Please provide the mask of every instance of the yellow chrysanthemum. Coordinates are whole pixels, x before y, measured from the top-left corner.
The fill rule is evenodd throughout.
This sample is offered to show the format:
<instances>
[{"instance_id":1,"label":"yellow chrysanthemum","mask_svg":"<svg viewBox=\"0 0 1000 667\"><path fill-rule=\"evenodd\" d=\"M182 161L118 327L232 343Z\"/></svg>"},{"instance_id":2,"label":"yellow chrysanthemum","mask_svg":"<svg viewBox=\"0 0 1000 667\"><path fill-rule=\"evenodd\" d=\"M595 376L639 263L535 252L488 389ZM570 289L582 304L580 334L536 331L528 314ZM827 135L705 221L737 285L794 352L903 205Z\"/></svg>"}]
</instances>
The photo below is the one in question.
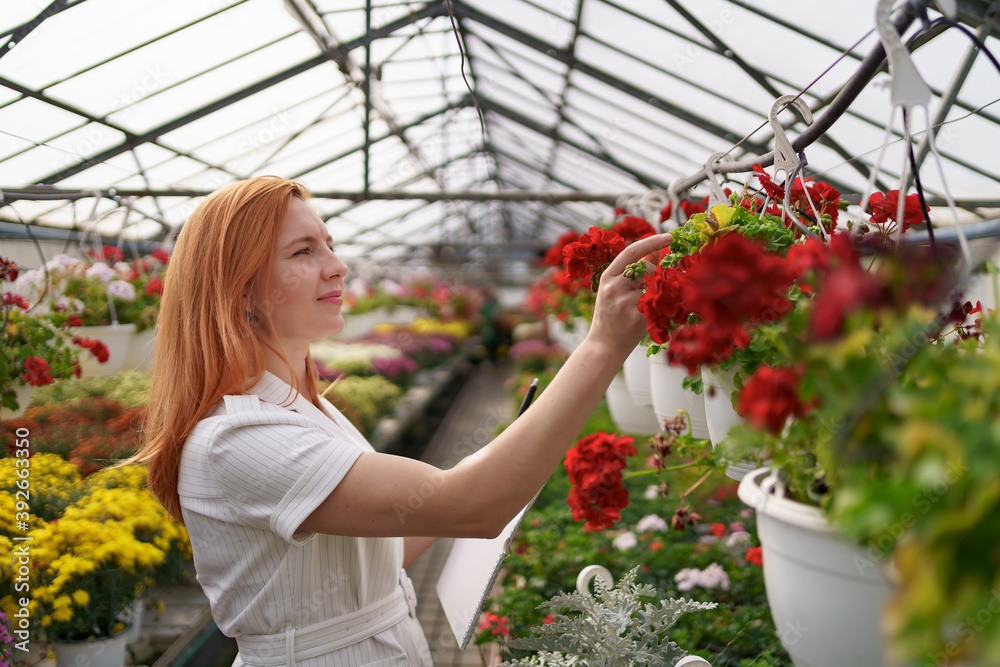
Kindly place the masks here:
<instances>
[{"instance_id":1,"label":"yellow chrysanthemum","mask_svg":"<svg viewBox=\"0 0 1000 667\"><path fill-rule=\"evenodd\" d=\"M72 593L72 598L75 603L79 606L84 606L88 604L90 600L90 596L85 590L79 589Z\"/></svg>"},{"instance_id":2,"label":"yellow chrysanthemum","mask_svg":"<svg viewBox=\"0 0 1000 667\"><path fill-rule=\"evenodd\" d=\"M73 618L73 612L72 608L60 608L54 610L51 615L52 621L63 623L71 621Z\"/></svg>"}]
</instances>

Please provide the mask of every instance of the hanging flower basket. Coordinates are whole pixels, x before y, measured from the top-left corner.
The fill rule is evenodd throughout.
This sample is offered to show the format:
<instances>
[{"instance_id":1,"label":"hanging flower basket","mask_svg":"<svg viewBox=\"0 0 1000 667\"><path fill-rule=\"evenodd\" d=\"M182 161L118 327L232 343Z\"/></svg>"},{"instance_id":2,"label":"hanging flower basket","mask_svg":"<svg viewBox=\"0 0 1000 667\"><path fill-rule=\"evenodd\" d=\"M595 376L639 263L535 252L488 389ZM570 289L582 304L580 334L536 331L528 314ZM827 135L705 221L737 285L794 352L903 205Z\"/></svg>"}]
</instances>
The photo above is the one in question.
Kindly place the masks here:
<instances>
[{"instance_id":1,"label":"hanging flower basket","mask_svg":"<svg viewBox=\"0 0 1000 667\"><path fill-rule=\"evenodd\" d=\"M664 353L659 353L649 357L647 361L650 369L650 384L653 407L659 424L666 419L671 419L677 416L679 409L686 412L691 425L691 436L698 439L709 439L709 434L704 398L683 388L682 383L687 374L683 367L668 365Z\"/></svg>"},{"instance_id":2,"label":"hanging flower basket","mask_svg":"<svg viewBox=\"0 0 1000 667\"><path fill-rule=\"evenodd\" d=\"M99 340L107 347L108 359L102 364L97 357L85 355L81 362L81 368L84 376L95 377L102 377L116 374L124 368L132 338L136 328L136 324L109 324L111 325L70 327L72 334L83 339Z\"/></svg>"},{"instance_id":3,"label":"hanging flower basket","mask_svg":"<svg viewBox=\"0 0 1000 667\"><path fill-rule=\"evenodd\" d=\"M650 386L650 376L649 365L646 359L647 347L639 345L630 354L623 366L625 383L634 401L638 404L644 406L652 406L652 396Z\"/></svg>"},{"instance_id":4,"label":"hanging flower basket","mask_svg":"<svg viewBox=\"0 0 1000 667\"><path fill-rule=\"evenodd\" d=\"M884 649L879 620L882 608L889 598L891 589L883 567L869 558L866 552L838 535L819 508L787 499L769 468L761 468L748 473L739 484L738 497L756 511L758 534L763 550L763 564L766 592L778 635L795 664L813 667L882 666Z\"/></svg>"},{"instance_id":5,"label":"hanging flower basket","mask_svg":"<svg viewBox=\"0 0 1000 667\"><path fill-rule=\"evenodd\" d=\"M626 433L645 434L656 434L659 430L659 422L651 406L641 405L636 402L629 391L625 380L621 374L616 374L606 393L606 400L610 414L618 429Z\"/></svg>"}]
</instances>

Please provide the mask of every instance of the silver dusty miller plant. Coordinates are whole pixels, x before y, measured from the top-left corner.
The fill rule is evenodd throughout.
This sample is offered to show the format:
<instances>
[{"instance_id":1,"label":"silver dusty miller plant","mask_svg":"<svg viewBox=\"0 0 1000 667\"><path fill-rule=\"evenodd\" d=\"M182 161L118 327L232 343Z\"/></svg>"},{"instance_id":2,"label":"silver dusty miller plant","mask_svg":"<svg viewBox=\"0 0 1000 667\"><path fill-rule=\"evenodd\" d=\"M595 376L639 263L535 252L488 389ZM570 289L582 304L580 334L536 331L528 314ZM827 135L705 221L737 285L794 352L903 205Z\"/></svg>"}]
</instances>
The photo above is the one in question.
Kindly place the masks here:
<instances>
[{"instance_id":1,"label":"silver dusty miller plant","mask_svg":"<svg viewBox=\"0 0 1000 667\"><path fill-rule=\"evenodd\" d=\"M671 667L687 653L663 635L686 612L714 609L717 603L704 603L682 598L661 600L659 606L641 602L639 598L658 597L656 589L648 584L635 584L638 566L622 577L617 586L609 587L600 576L594 581L595 592L593 596L579 592L561 593L540 605L538 609L567 610L580 613L572 618L558 613L552 623L530 629L536 636L509 641L506 646L518 649L540 651L528 659L503 663L503 667L527 666L623 667L637 665L656 667Z\"/></svg>"}]
</instances>

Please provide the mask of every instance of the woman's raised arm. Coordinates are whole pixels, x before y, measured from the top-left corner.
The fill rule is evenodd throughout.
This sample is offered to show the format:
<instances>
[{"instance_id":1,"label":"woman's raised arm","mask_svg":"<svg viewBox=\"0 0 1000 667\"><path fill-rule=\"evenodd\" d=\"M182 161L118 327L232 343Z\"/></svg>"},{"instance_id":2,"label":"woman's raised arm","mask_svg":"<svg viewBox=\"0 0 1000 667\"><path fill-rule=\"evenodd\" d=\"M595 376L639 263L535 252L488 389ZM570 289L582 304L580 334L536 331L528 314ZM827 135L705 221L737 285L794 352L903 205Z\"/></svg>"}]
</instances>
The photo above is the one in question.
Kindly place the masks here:
<instances>
[{"instance_id":1,"label":"woman's raised arm","mask_svg":"<svg viewBox=\"0 0 1000 667\"><path fill-rule=\"evenodd\" d=\"M446 471L412 459L379 453L363 453L328 498L319 505L301 525L299 530L351 536L382 536L495 537L518 511L532 499L555 469L627 357L645 334L645 320L636 308L643 281L623 278L624 268L669 245L670 235L662 234L633 243L618 256L601 277L594 319L588 336L530 408L490 444Z\"/></svg>"}]
</instances>

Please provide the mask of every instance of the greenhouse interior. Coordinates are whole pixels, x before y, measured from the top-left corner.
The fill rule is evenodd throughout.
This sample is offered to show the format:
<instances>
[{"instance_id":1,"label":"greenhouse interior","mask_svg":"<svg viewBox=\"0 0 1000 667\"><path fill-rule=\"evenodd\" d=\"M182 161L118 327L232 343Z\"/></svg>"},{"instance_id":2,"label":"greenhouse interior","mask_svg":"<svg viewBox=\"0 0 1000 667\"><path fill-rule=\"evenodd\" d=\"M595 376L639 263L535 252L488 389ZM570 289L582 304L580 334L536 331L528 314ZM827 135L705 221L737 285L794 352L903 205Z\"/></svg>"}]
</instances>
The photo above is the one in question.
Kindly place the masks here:
<instances>
[{"instance_id":1,"label":"greenhouse interior","mask_svg":"<svg viewBox=\"0 0 1000 667\"><path fill-rule=\"evenodd\" d=\"M1000 337L1000 19L1000 2L988 0L699 0L7 0L0 21L0 467L0 666L470 665L903 667L1000 666Z\"/></svg>"}]
</instances>

